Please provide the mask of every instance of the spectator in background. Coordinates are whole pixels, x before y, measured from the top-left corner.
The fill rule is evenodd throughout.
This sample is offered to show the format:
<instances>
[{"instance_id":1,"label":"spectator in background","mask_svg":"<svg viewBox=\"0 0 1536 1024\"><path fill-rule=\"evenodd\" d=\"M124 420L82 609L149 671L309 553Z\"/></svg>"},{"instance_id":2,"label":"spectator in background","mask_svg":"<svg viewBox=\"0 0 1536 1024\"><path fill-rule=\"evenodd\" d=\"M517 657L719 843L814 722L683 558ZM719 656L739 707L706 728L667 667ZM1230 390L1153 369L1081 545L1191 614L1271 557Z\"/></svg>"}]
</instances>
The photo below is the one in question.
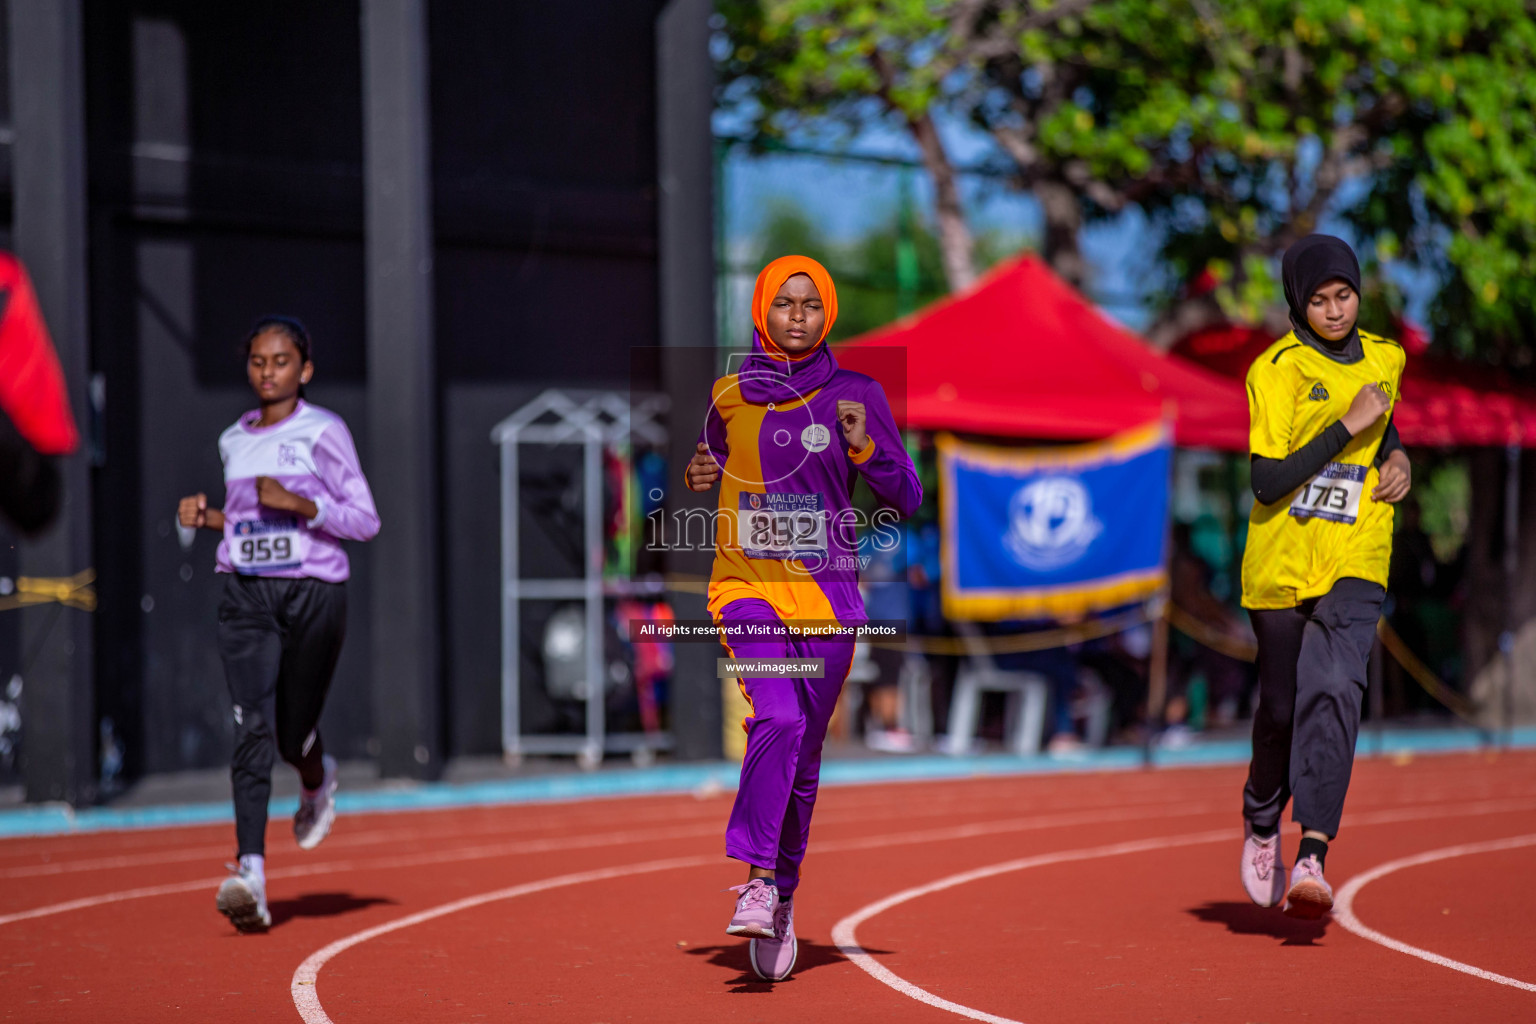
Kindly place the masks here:
<instances>
[{"instance_id":1,"label":"spectator in background","mask_svg":"<svg viewBox=\"0 0 1536 1024\"><path fill-rule=\"evenodd\" d=\"M993 660L999 670L1035 672L1047 679L1050 685L1046 752L1056 756L1075 754L1085 746L1075 730L1072 703L1077 687L1077 659L1072 650L1061 646L1037 651L995 654ZM988 635L1004 636L1057 627L1057 623L1046 621L1006 621L993 624L986 630Z\"/></svg>"},{"instance_id":2,"label":"spectator in background","mask_svg":"<svg viewBox=\"0 0 1536 1024\"><path fill-rule=\"evenodd\" d=\"M1411 496L1401 503L1401 524L1394 537L1388 576L1388 598L1384 613L1407 647L1438 673L1443 671L1443 663L1458 654L1448 603L1458 578L1457 565L1441 563L1428 533L1423 529L1421 507ZM1395 658L1386 658L1384 663L1386 715L1393 716L1425 708L1439 708L1437 703L1411 682Z\"/></svg>"},{"instance_id":3,"label":"spectator in background","mask_svg":"<svg viewBox=\"0 0 1536 1024\"><path fill-rule=\"evenodd\" d=\"M1212 709L1208 719L1217 725L1231 725L1236 719L1241 699L1250 682L1251 668L1247 662L1187 637L1177 639L1169 675L1169 696L1163 719L1168 728L1164 741L1176 744L1186 739L1191 725L1203 727L1208 718L1206 708ZM1212 569L1194 549L1190 524L1177 522L1173 526L1173 548L1170 569L1171 598L1175 606L1196 619L1233 649L1253 646L1254 635L1239 613L1215 596L1211 589ZM1203 695L1196 708L1191 708L1191 682L1203 679Z\"/></svg>"},{"instance_id":4,"label":"spectator in background","mask_svg":"<svg viewBox=\"0 0 1536 1024\"><path fill-rule=\"evenodd\" d=\"M1109 732L1114 741L1126 743L1142 742L1147 698L1152 629L1145 624L1123 632L1086 642L1077 650L1077 659L1080 666L1096 675L1109 691L1112 703Z\"/></svg>"},{"instance_id":5,"label":"spectator in background","mask_svg":"<svg viewBox=\"0 0 1536 1024\"><path fill-rule=\"evenodd\" d=\"M898 684L906 653L893 645L870 644L870 657L879 672L878 678L867 689L865 699L867 712L864 728L865 743L873 749L889 752L911 752L914 748L913 736L900 727L900 695ZM870 560L862 576L861 585L865 601L866 615L870 621L891 620L910 624L912 600L906 570L906 530L896 530L896 544L888 550L882 550L871 541L867 545Z\"/></svg>"},{"instance_id":6,"label":"spectator in background","mask_svg":"<svg viewBox=\"0 0 1536 1024\"><path fill-rule=\"evenodd\" d=\"M63 372L44 323L31 284L21 263L12 254L0 252L0 515L26 534L41 531L54 519L63 500L58 458L71 453L78 447L78 434L69 404Z\"/></svg>"},{"instance_id":7,"label":"spectator in background","mask_svg":"<svg viewBox=\"0 0 1536 1024\"><path fill-rule=\"evenodd\" d=\"M907 565L911 612L910 627L914 636L941 637L954 635L942 613L941 581L940 533L937 523L931 520L911 524L906 531ZM932 721L937 734L947 733L951 695L960 660L957 656L944 654L924 654L929 670Z\"/></svg>"}]
</instances>

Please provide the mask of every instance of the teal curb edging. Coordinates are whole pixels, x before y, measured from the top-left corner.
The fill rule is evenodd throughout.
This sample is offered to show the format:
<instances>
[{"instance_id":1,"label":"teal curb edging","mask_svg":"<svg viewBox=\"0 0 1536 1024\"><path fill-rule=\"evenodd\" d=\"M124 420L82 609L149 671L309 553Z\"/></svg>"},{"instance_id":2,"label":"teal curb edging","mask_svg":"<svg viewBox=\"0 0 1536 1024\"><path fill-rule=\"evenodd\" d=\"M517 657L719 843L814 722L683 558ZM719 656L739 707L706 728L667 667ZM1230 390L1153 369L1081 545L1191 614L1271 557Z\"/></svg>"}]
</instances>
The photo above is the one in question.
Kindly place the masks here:
<instances>
[{"instance_id":1,"label":"teal curb edging","mask_svg":"<svg viewBox=\"0 0 1536 1024\"><path fill-rule=\"evenodd\" d=\"M399 786L339 795L338 810L349 814L425 810L729 790L736 786L740 766L730 761L455 784L439 783ZM820 781L831 786L894 782L1139 769L1145 765L1142 748L1116 747L1064 758L995 754L955 757L928 755L825 762ZM63 804L45 804L0 811L0 838L214 824L233 820L229 802L133 808L90 808L76 812ZM1378 731L1365 727L1359 737L1356 756L1464 752L1483 748L1485 735L1471 728ZM1159 767L1241 764L1249 758L1251 748L1246 740L1197 743L1183 748L1158 748L1152 762ZM1524 727L1494 737L1494 743L1520 749L1536 748L1536 727ZM294 813L295 798L273 800L270 813L277 818Z\"/></svg>"}]
</instances>

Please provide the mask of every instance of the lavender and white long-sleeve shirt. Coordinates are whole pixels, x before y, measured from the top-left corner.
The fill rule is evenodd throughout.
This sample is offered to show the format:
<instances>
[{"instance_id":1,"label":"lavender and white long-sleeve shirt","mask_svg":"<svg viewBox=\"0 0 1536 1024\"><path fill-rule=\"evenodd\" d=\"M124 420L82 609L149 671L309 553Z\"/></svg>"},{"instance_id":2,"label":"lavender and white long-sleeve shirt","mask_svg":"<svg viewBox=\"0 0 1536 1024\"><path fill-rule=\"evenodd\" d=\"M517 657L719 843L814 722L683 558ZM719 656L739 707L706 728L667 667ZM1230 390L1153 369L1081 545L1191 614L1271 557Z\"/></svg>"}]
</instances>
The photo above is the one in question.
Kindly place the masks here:
<instances>
[{"instance_id":1,"label":"lavender and white long-sleeve shirt","mask_svg":"<svg viewBox=\"0 0 1536 1024\"><path fill-rule=\"evenodd\" d=\"M337 583L350 578L349 562L341 541L370 541L378 532L381 524L348 427L339 415L300 400L292 415L268 427L257 426L259 411L248 412L220 436L219 448L225 476L224 537L217 552L217 571L287 578L312 578ZM257 500L256 477L271 477L289 491L314 503L319 511L312 521L293 513L264 507Z\"/></svg>"}]
</instances>

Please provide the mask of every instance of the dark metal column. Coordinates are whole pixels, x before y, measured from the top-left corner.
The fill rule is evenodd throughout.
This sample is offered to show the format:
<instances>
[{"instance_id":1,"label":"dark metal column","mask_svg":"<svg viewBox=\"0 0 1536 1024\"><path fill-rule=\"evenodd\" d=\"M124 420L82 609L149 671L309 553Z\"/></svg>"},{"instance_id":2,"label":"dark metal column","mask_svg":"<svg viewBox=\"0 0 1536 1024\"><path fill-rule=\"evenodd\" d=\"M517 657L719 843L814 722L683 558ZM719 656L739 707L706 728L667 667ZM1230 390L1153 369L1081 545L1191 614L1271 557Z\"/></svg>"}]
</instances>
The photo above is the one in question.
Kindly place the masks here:
<instances>
[{"instance_id":1,"label":"dark metal column","mask_svg":"<svg viewBox=\"0 0 1536 1024\"><path fill-rule=\"evenodd\" d=\"M11 0L9 7L11 101L13 112L14 235L17 254L28 268L68 382L71 403L84 433L89 373L87 319L84 127L81 19L80 0ZM64 800L78 806L92 802L96 793L94 747L93 625L89 613L53 604L22 611L23 686L24 768L27 800ZM21 546L21 571L30 576L67 577L92 566L90 471L84 451L63 460L64 504L59 519L45 534Z\"/></svg>"},{"instance_id":2,"label":"dark metal column","mask_svg":"<svg viewBox=\"0 0 1536 1024\"><path fill-rule=\"evenodd\" d=\"M664 347L662 379L671 401L666 513L670 523L688 509L714 508L717 491L694 495L682 483L682 469L691 458L715 373L713 174L711 123L714 77L708 50L711 0L671 0L660 14L656 25L661 339ZM676 754L683 759L714 759L722 756L722 694L714 660L723 652L715 645L680 643L675 646L676 666L671 698ZM669 551L666 571L673 578L707 579L713 551ZM704 595L697 588L670 590L669 598L679 619L707 619Z\"/></svg>"},{"instance_id":3,"label":"dark metal column","mask_svg":"<svg viewBox=\"0 0 1536 1024\"><path fill-rule=\"evenodd\" d=\"M379 768L385 776L429 777L441 766L440 727L439 581L436 503L439 497L437 388L433 327L433 269L425 0L362 0L362 34L364 83L369 446L367 466L383 524L373 556L372 622L373 722L380 745Z\"/></svg>"}]
</instances>

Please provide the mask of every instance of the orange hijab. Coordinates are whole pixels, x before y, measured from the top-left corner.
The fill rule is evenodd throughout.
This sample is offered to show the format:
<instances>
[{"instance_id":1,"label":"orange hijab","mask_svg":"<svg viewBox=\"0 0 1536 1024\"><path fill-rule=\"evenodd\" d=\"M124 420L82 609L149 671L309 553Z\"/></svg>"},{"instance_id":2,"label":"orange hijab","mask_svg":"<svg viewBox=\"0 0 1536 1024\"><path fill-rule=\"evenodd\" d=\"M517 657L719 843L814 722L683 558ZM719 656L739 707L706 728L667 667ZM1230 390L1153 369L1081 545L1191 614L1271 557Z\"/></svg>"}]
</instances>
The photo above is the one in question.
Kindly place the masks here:
<instances>
[{"instance_id":1,"label":"orange hijab","mask_svg":"<svg viewBox=\"0 0 1536 1024\"><path fill-rule=\"evenodd\" d=\"M776 359L788 361L800 361L816 351L832 328L837 316L837 300L835 286L828 271L816 260L801 255L788 255L774 260L764 267L757 278L752 301L753 320L764 352ZM788 279L797 274L805 274L811 279L821 298L825 313L825 322L821 336L811 348L796 356L790 356L772 341L766 326L767 313L778 291Z\"/></svg>"}]
</instances>

